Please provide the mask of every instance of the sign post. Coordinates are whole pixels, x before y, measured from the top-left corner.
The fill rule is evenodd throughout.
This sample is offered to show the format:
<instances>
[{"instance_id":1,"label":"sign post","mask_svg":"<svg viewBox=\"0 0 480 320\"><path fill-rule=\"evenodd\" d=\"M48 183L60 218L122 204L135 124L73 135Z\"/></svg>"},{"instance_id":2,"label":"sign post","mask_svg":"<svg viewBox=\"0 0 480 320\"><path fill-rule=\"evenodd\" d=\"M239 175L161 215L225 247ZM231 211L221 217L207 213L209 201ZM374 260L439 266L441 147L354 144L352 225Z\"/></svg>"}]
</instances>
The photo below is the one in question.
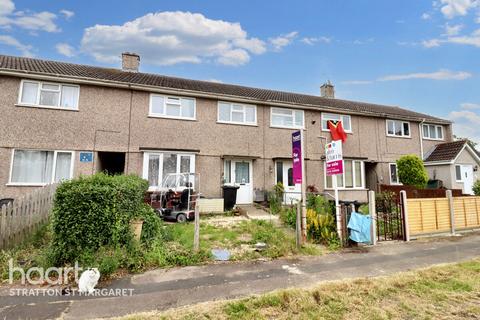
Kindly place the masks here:
<instances>
[{"instance_id":1,"label":"sign post","mask_svg":"<svg viewBox=\"0 0 480 320\"><path fill-rule=\"evenodd\" d=\"M301 184L301 202L302 200L301 210L297 210L297 217L297 221L301 220L301 228L297 228L297 230L301 231L301 236L302 242L305 242L307 234L306 229L306 192L305 169L303 144L303 130L292 133L292 158L293 180L294 184ZM301 214L301 219L298 219L298 214Z\"/></svg>"},{"instance_id":2,"label":"sign post","mask_svg":"<svg viewBox=\"0 0 480 320\"><path fill-rule=\"evenodd\" d=\"M339 200L338 191L337 176L344 173L343 159L342 144L342 140L333 141L325 145L326 163L326 175L332 177L332 185L334 189L335 197L335 211L336 215L337 227L337 232L339 236L340 240L342 240L342 233L341 218Z\"/></svg>"}]
</instances>

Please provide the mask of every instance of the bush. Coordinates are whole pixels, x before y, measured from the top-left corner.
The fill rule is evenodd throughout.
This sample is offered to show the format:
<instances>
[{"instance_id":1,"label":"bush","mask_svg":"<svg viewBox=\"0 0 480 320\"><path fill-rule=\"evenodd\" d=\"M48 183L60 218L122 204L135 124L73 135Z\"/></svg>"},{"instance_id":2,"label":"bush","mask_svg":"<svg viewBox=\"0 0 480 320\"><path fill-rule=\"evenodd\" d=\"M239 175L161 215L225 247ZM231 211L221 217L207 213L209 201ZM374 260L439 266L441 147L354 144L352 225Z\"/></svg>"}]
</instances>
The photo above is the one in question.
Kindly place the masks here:
<instances>
[{"instance_id":1,"label":"bush","mask_svg":"<svg viewBox=\"0 0 480 320\"><path fill-rule=\"evenodd\" d=\"M307 195L307 231L309 238L316 242L320 242L329 246L336 246L338 243L338 238L336 230L335 218L333 214L334 210L334 204L330 202L323 196L312 194Z\"/></svg>"},{"instance_id":2,"label":"bush","mask_svg":"<svg viewBox=\"0 0 480 320\"><path fill-rule=\"evenodd\" d=\"M281 212L281 218L284 224L289 226L293 228L296 228L296 222L297 210L295 206L288 206L290 207L285 207Z\"/></svg>"},{"instance_id":3,"label":"bush","mask_svg":"<svg viewBox=\"0 0 480 320\"><path fill-rule=\"evenodd\" d=\"M268 195L268 199L270 210L272 214L277 214L281 212L283 199L284 192L284 188L282 183L280 182L274 186L273 191L269 192Z\"/></svg>"},{"instance_id":4,"label":"bush","mask_svg":"<svg viewBox=\"0 0 480 320\"><path fill-rule=\"evenodd\" d=\"M132 239L129 223L131 219L139 216L145 211L143 203L145 193L148 187L148 182L134 175L124 176L125 175L112 176L100 173L95 175L79 178L64 182L57 189L54 203L52 225L53 236L50 253L51 262L57 265L73 262L85 253L92 252L103 246L113 246L124 245Z\"/></svg>"},{"instance_id":5,"label":"bush","mask_svg":"<svg viewBox=\"0 0 480 320\"><path fill-rule=\"evenodd\" d=\"M141 209L139 216L141 218L144 220L141 237L141 242L149 246L157 239L164 241L170 241L173 239L171 234L170 229L165 228L164 222L160 219L152 208L148 205L144 204Z\"/></svg>"},{"instance_id":6,"label":"bush","mask_svg":"<svg viewBox=\"0 0 480 320\"><path fill-rule=\"evenodd\" d=\"M406 185L414 186L418 188L423 189L426 185L428 181L428 175L424 166L422 159L415 155L405 155L396 161L398 170L398 174L400 182Z\"/></svg>"},{"instance_id":7,"label":"bush","mask_svg":"<svg viewBox=\"0 0 480 320\"><path fill-rule=\"evenodd\" d=\"M480 180L478 180L474 183L473 187L473 191L476 196L479 196L480 194Z\"/></svg>"}]
</instances>

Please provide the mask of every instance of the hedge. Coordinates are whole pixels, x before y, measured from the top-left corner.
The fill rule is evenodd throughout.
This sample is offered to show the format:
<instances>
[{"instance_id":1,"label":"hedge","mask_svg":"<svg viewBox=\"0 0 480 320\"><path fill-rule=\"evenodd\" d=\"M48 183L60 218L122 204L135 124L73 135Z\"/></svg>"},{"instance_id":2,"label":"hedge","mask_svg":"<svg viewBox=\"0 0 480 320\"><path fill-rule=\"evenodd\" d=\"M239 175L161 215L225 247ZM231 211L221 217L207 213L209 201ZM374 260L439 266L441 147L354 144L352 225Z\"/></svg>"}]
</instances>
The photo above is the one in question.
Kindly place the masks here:
<instances>
[{"instance_id":1,"label":"hedge","mask_svg":"<svg viewBox=\"0 0 480 320\"><path fill-rule=\"evenodd\" d=\"M103 246L108 245L114 246L123 245L131 241L132 235L129 226L130 220L145 211L144 202L144 195L148 188L148 182L134 175L123 175L111 176L101 173L90 176L84 176L62 183L57 189L54 203L52 225L53 236L51 250L51 261L57 265L68 263L72 263L84 254L93 252Z\"/></svg>"}]
</instances>

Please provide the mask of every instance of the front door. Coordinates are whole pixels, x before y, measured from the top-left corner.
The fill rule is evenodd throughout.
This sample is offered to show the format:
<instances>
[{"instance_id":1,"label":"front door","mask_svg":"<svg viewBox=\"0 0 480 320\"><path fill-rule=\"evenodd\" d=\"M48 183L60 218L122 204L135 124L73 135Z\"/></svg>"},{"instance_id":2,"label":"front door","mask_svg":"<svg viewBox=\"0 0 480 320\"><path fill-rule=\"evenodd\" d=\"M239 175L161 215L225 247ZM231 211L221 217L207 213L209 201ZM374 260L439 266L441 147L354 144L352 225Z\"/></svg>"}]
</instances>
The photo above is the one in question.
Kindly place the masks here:
<instances>
[{"instance_id":1,"label":"front door","mask_svg":"<svg viewBox=\"0 0 480 320\"><path fill-rule=\"evenodd\" d=\"M294 184L293 179L293 175L292 160L277 160L276 163L276 181L277 183L281 182L284 187L284 197L283 202L286 204L291 204L301 199L301 184Z\"/></svg>"},{"instance_id":2,"label":"front door","mask_svg":"<svg viewBox=\"0 0 480 320\"><path fill-rule=\"evenodd\" d=\"M224 164L224 185L234 185L239 187L237 193L236 204L251 204L253 201L253 194L252 171L252 160L225 159Z\"/></svg>"},{"instance_id":3,"label":"front door","mask_svg":"<svg viewBox=\"0 0 480 320\"><path fill-rule=\"evenodd\" d=\"M474 194L473 191L473 166L471 165L461 165L461 174L463 182L463 193L466 194Z\"/></svg>"}]
</instances>

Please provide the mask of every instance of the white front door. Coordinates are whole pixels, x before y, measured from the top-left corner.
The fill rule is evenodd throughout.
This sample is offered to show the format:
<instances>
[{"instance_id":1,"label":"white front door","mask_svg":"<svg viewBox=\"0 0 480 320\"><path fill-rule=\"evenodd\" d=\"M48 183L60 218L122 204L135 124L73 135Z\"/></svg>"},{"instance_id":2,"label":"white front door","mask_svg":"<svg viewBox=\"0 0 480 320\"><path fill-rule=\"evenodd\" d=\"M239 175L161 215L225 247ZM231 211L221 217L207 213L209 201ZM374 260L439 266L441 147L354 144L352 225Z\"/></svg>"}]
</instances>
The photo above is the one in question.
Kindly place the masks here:
<instances>
[{"instance_id":1,"label":"white front door","mask_svg":"<svg viewBox=\"0 0 480 320\"><path fill-rule=\"evenodd\" d=\"M236 204L251 204L253 201L253 193L252 170L252 160L229 159L225 159L224 164L224 185L234 185L239 187L237 193Z\"/></svg>"},{"instance_id":2,"label":"white front door","mask_svg":"<svg viewBox=\"0 0 480 320\"><path fill-rule=\"evenodd\" d=\"M292 160L276 160L276 183L280 182L283 184L285 193L284 192L284 197L283 202L286 204L291 204L301 199L301 184L294 184L293 179L293 175Z\"/></svg>"},{"instance_id":3,"label":"white front door","mask_svg":"<svg viewBox=\"0 0 480 320\"><path fill-rule=\"evenodd\" d=\"M473 185L474 181L473 172L473 166L471 165L461 165L461 173L463 184L463 193L465 194L469 194L473 195Z\"/></svg>"}]
</instances>

